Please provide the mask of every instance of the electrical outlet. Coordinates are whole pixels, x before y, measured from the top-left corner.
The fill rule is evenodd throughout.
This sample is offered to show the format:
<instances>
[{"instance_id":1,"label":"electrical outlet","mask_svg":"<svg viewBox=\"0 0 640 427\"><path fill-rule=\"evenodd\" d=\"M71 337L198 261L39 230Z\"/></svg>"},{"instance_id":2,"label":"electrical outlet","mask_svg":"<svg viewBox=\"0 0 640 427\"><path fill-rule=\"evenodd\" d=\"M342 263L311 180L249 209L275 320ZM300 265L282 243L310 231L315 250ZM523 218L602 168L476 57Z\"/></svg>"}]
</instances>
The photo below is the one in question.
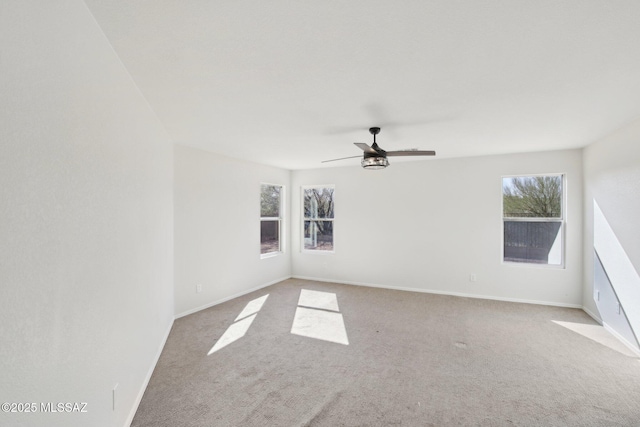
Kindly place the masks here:
<instances>
[{"instance_id":1,"label":"electrical outlet","mask_svg":"<svg viewBox=\"0 0 640 427\"><path fill-rule=\"evenodd\" d=\"M201 293L202 291L202 284L197 284L196 287L196 291L197 293Z\"/></svg>"},{"instance_id":2,"label":"electrical outlet","mask_svg":"<svg viewBox=\"0 0 640 427\"><path fill-rule=\"evenodd\" d=\"M471 282L475 282L477 281L477 277L476 274L470 274L469 277L469 281Z\"/></svg>"},{"instance_id":3,"label":"electrical outlet","mask_svg":"<svg viewBox=\"0 0 640 427\"><path fill-rule=\"evenodd\" d=\"M595 301L599 301L600 297L600 293L599 290L595 290L594 295L594 299Z\"/></svg>"}]
</instances>

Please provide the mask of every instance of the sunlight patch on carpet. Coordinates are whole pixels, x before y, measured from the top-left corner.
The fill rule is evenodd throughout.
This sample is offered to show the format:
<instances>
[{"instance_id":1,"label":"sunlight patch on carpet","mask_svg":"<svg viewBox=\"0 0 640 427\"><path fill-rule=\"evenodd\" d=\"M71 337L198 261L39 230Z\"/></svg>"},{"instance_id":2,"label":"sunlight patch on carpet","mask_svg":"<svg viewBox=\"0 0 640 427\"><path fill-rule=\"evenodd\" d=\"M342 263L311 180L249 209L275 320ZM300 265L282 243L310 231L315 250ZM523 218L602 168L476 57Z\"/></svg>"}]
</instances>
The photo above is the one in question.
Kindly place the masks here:
<instances>
[{"instance_id":1,"label":"sunlight patch on carpet","mask_svg":"<svg viewBox=\"0 0 640 427\"><path fill-rule=\"evenodd\" d=\"M637 357L634 352L616 338L602 326L598 325L586 324L571 322L557 321L553 320L552 322L568 329L585 337L608 347L622 354L632 357Z\"/></svg>"},{"instance_id":2,"label":"sunlight patch on carpet","mask_svg":"<svg viewBox=\"0 0 640 427\"><path fill-rule=\"evenodd\" d=\"M248 303L234 321L234 322L217 341L207 354L210 355L243 337L247 332L253 321L264 304L269 295L270 294L268 294L253 300Z\"/></svg>"},{"instance_id":3,"label":"sunlight patch on carpet","mask_svg":"<svg viewBox=\"0 0 640 427\"><path fill-rule=\"evenodd\" d=\"M310 309L302 307L297 307L291 333L298 335L346 345L349 344L343 319L342 314L319 310Z\"/></svg>"},{"instance_id":4,"label":"sunlight patch on carpet","mask_svg":"<svg viewBox=\"0 0 640 427\"><path fill-rule=\"evenodd\" d=\"M328 310L339 312L337 297L335 293L324 292L302 289L299 297L298 306Z\"/></svg>"},{"instance_id":5,"label":"sunlight patch on carpet","mask_svg":"<svg viewBox=\"0 0 640 427\"><path fill-rule=\"evenodd\" d=\"M269 294L253 300L248 303L242 311L236 318L235 321L242 319L251 315L259 312L267 298L268 298Z\"/></svg>"},{"instance_id":6,"label":"sunlight patch on carpet","mask_svg":"<svg viewBox=\"0 0 640 427\"><path fill-rule=\"evenodd\" d=\"M248 330L251 324L257 315L258 314L254 314L250 316L231 325L225 332L222 336L211 349L208 353L208 356L215 352L236 341L244 336Z\"/></svg>"},{"instance_id":7,"label":"sunlight patch on carpet","mask_svg":"<svg viewBox=\"0 0 640 427\"><path fill-rule=\"evenodd\" d=\"M300 295L291 331L292 334L303 336L345 345L349 345L347 334L342 314L337 311L339 311L336 293L322 292L302 289Z\"/></svg>"}]
</instances>

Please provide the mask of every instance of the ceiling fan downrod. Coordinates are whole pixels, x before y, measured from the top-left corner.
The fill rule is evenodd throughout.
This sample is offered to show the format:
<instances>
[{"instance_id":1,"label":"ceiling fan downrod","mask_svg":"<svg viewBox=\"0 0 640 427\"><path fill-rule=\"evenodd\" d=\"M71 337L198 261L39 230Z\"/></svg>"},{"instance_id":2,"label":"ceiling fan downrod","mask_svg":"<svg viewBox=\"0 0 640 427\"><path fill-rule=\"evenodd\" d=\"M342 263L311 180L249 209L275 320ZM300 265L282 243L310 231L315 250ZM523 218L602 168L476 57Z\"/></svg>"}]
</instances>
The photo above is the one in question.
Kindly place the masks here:
<instances>
[{"instance_id":1,"label":"ceiling fan downrod","mask_svg":"<svg viewBox=\"0 0 640 427\"><path fill-rule=\"evenodd\" d=\"M373 136L373 144L377 146L376 141L376 135L380 133L380 127L372 127L368 129L370 130L369 131Z\"/></svg>"}]
</instances>

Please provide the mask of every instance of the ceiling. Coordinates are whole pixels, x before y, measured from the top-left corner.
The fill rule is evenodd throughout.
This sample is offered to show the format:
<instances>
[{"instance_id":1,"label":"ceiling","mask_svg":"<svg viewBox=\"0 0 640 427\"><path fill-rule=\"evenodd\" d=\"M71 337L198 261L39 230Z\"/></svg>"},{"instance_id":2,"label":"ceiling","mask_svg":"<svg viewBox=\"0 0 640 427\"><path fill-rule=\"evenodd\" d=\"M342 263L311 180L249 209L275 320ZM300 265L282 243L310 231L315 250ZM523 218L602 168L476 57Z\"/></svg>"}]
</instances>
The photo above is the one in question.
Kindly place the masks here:
<instances>
[{"instance_id":1,"label":"ceiling","mask_svg":"<svg viewBox=\"0 0 640 427\"><path fill-rule=\"evenodd\" d=\"M588 145L640 116L640 0L500 0L338 1L84 0L102 30L174 142L229 156L293 170L332 166L359 165L358 158L321 165L322 160L361 154L352 142L372 142L368 127L381 126L378 142L385 150L417 148L437 151L439 158L575 148Z\"/></svg>"}]
</instances>

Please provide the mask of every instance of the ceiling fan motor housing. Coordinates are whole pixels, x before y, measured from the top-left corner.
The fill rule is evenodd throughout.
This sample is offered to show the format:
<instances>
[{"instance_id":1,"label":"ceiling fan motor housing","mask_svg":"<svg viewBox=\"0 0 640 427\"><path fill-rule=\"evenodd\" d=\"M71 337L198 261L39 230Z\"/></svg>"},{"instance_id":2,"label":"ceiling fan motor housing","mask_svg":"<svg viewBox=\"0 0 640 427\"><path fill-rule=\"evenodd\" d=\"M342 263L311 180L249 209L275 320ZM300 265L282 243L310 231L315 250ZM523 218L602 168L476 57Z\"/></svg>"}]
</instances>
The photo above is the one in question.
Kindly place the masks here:
<instances>
[{"instance_id":1,"label":"ceiling fan motor housing","mask_svg":"<svg viewBox=\"0 0 640 427\"><path fill-rule=\"evenodd\" d=\"M378 157L382 157L387 158L386 151L385 151L377 146L377 144L371 146L371 148L372 148L378 152L376 153L371 153L365 152L364 154L364 158Z\"/></svg>"}]
</instances>

